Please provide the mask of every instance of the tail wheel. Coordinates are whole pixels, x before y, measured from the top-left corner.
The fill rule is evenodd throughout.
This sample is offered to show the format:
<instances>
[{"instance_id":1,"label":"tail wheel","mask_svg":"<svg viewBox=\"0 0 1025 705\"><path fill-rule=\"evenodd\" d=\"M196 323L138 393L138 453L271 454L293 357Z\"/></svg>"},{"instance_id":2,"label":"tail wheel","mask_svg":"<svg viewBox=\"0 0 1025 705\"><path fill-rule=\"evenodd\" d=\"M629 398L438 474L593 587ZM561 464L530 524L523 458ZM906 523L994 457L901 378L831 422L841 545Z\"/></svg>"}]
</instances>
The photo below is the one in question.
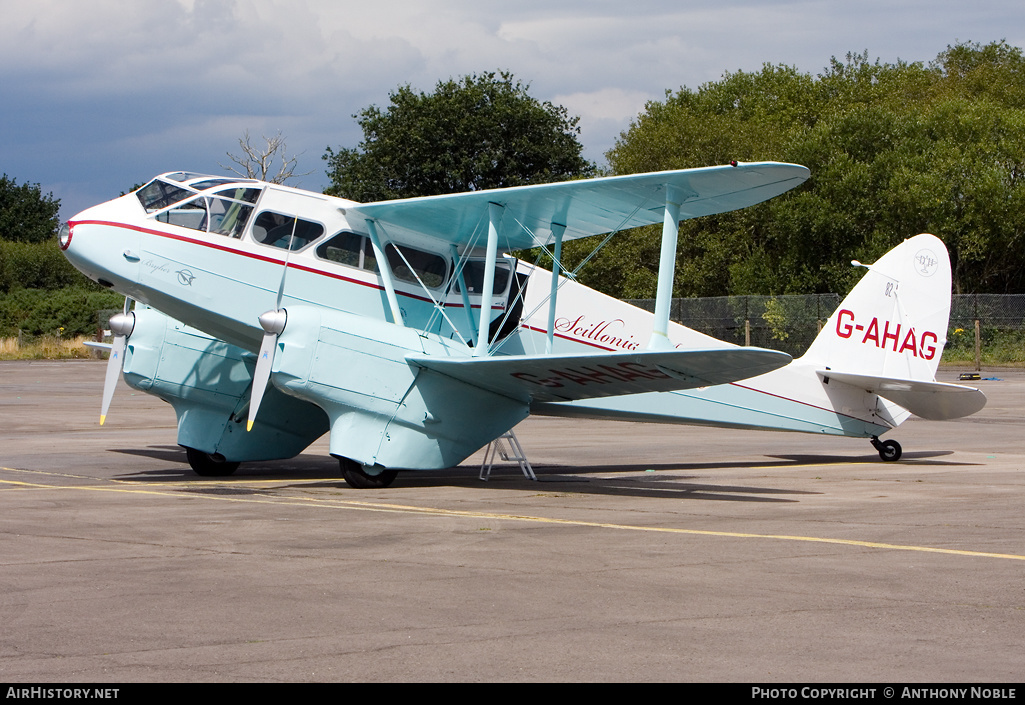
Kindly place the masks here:
<instances>
[{"instance_id":1,"label":"tail wheel","mask_svg":"<svg viewBox=\"0 0 1025 705\"><path fill-rule=\"evenodd\" d=\"M220 455L206 453L193 448L185 447L188 462L191 467L198 475L206 477L223 477L232 475L240 466L240 462L228 462Z\"/></svg>"},{"instance_id":2,"label":"tail wheel","mask_svg":"<svg viewBox=\"0 0 1025 705\"><path fill-rule=\"evenodd\" d=\"M382 470L376 474L369 474L362 465L348 458L339 458L340 469L345 482L351 487L357 489L378 489L390 486L398 474L397 470Z\"/></svg>"},{"instance_id":3,"label":"tail wheel","mask_svg":"<svg viewBox=\"0 0 1025 705\"><path fill-rule=\"evenodd\" d=\"M890 439L885 441L881 441L873 438L872 443L877 450L881 459L885 462L894 462L900 459L902 452L901 446L897 441Z\"/></svg>"}]
</instances>

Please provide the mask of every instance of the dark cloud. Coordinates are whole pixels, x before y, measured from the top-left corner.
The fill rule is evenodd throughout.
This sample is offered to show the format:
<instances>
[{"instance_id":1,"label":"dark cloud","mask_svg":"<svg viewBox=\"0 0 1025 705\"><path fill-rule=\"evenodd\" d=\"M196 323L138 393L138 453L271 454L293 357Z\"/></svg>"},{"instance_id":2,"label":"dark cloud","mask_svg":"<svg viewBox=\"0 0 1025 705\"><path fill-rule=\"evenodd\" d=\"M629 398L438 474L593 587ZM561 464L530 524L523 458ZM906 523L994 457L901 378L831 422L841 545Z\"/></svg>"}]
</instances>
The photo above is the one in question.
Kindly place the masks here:
<instances>
[{"instance_id":1,"label":"dark cloud","mask_svg":"<svg viewBox=\"0 0 1025 705\"><path fill-rule=\"evenodd\" d=\"M886 2L871 0L850 4L816 0L774 3L747 1L656 2L524 1L515 5L457 0L360 3L210 0L128 4L106 0L84 3L38 0L32 3L7 3L0 33L0 85L4 85L0 169L21 181L39 182L63 201L65 217L160 172L183 168L216 172L241 133L287 135L290 152L302 153L300 171L316 170L302 185L316 189L324 185L321 157L326 146L354 146L361 135L351 116L369 103L386 104L389 91L404 83L428 91L439 79L504 68L531 84L534 95L565 104L580 117L588 157L598 160L644 104L684 85L696 87L729 71L758 69L763 63L785 63L816 74L835 56L867 49L872 58L928 61L957 40L991 41L1003 38L1021 47L1025 13L1017 2Z\"/></svg>"}]
</instances>

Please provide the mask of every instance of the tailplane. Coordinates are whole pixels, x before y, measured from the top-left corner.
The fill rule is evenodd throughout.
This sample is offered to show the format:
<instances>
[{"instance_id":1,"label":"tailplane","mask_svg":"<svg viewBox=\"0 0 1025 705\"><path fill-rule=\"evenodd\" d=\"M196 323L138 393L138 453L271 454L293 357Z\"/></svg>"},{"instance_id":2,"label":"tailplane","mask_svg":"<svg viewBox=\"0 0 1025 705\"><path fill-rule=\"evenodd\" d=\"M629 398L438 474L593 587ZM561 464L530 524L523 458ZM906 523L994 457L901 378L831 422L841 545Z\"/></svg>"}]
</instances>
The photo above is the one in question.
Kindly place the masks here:
<instances>
[{"instance_id":1,"label":"tailplane","mask_svg":"<svg viewBox=\"0 0 1025 705\"><path fill-rule=\"evenodd\" d=\"M936 382L935 375L946 339L951 300L951 272L948 254L942 242L933 235L922 234L904 241L871 265L863 265L868 271L837 309L801 360L816 365L824 382L832 380L864 389L896 404L923 418L941 420L969 415L983 408L987 400L982 392L974 388Z\"/></svg>"}]
</instances>

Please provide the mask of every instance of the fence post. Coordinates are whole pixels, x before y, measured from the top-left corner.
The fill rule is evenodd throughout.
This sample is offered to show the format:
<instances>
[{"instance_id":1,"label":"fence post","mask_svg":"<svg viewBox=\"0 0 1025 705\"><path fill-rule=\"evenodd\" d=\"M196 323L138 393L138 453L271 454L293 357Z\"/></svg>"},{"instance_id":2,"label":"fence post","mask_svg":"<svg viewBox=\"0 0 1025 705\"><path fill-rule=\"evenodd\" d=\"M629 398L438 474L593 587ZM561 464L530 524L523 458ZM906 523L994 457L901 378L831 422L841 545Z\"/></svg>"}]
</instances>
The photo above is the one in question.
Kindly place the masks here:
<instances>
[{"instance_id":1,"label":"fence post","mask_svg":"<svg viewBox=\"0 0 1025 705\"><path fill-rule=\"evenodd\" d=\"M745 298L745 346L750 347L750 297L748 294Z\"/></svg>"},{"instance_id":2,"label":"fence post","mask_svg":"<svg viewBox=\"0 0 1025 705\"><path fill-rule=\"evenodd\" d=\"M974 322L975 334L975 367L976 371L981 371L981 340L980 321L977 317Z\"/></svg>"}]
</instances>

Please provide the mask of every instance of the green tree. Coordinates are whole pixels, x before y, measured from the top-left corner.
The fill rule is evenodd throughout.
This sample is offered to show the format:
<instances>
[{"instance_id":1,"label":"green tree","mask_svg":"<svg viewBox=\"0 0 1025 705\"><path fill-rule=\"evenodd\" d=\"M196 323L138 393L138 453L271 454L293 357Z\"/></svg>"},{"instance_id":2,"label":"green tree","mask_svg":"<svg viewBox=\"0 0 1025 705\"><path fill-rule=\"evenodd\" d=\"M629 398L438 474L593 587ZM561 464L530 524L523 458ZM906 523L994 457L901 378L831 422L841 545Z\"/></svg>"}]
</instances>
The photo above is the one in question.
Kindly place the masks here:
<instances>
[{"instance_id":1,"label":"green tree","mask_svg":"<svg viewBox=\"0 0 1025 705\"><path fill-rule=\"evenodd\" d=\"M0 337L17 335L19 331L32 335L55 332L63 328L65 335L92 334L96 328L96 310L119 307L124 297L103 290L99 285L89 281L72 266L57 247L56 233L59 227L59 201L50 194L43 195L38 184L19 184L5 175L0 180Z\"/></svg>"},{"instance_id":2,"label":"green tree","mask_svg":"<svg viewBox=\"0 0 1025 705\"><path fill-rule=\"evenodd\" d=\"M650 103L607 155L614 173L627 173L725 163L731 159L791 161L809 166L812 176L802 187L754 208L685 222L682 226L675 285L676 296L845 292L860 276L849 260L872 261L905 238L928 231L943 239L950 250L956 292L1016 293L1025 291L1025 62L1022 51L1001 41L987 45L961 44L947 48L932 64L869 62L867 52L833 60L817 78L786 67L765 66L760 72L728 74L720 81L668 94L665 101ZM660 229L648 228L622 234L580 272L580 279L611 294L630 298L653 297ZM569 263L582 260L587 243L573 242L566 247Z\"/></svg>"},{"instance_id":3,"label":"green tree","mask_svg":"<svg viewBox=\"0 0 1025 705\"><path fill-rule=\"evenodd\" d=\"M583 159L577 118L569 116L566 108L531 98L528 86L501 71L438 82L433 93L415 92L408 84L390 94L390 105L384 110L374 104L354 115L365 136L357 148L326 149L327 172L332 182L326 193L363 202L396 198L413 197L556 181L593 174L595 166Z\"/></svg>"},{"instance_id":4,"label":"green tree","mask_svg":"<svg viewBox=\"0 0 1025 705\"><path fill-rule=\"evenodd\" d=\"M59 214L60 202L50 194L43 195L39 184L19 184L5 174L0 179L0 239L15 242L41 242L55 237L60 225Z\"/></svg>"},{"instance_id":5,"label":"green tree","mask_svg":"<svg viewBox=\"0 0 1025 705\"><path fill-rule=\"evenodd\" d=\"M58 289L75 285L91 285L86 278L75 269L59 250L56 241L34 243L6 242L0 240L0 294L19 289Z\"/></svg>"}]
</instances>

